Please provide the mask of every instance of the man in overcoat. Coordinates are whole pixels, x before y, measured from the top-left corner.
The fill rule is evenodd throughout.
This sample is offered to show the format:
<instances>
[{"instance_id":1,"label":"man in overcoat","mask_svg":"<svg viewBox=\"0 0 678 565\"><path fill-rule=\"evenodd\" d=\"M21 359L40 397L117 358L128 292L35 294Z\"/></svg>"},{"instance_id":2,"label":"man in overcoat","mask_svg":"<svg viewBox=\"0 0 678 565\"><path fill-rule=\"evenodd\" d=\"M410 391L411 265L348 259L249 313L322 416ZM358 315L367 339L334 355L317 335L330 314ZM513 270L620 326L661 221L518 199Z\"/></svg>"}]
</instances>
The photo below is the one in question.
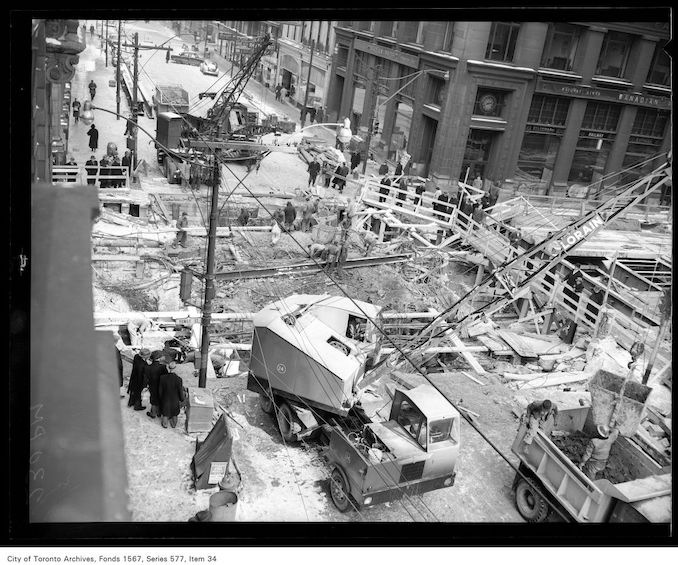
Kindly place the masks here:
<instances>
[{"instance_id":1,"label":"man in overcoat","mask_svg":"<svg viewBox=\"0 0 678 565\"><path fill-rule=\"evenodd\" d=\"M154 418L160 415L159 407L160 403L159 394L159 383L161 376L167 372L167 368L160 361L163 357L163 352L159 350L156 350L151 353L151 363L147 369L147 379L150 397L151 410L147 414L150 418Z\"/></svg>"},{"instance_id":2,"label":"man in overcoat","mask_svg":"<svg viewBox=\"0 0 678 565\"><path fill-rule=\"evenodd\" d=\"M168 423L174 428L176 426L181 404L185 399L185 394L182 379L173 371L176 367L176 363L172 361L168 366L169 372L161 375L158 386L160 401L161 425L166 428Z\"/></svg>"},{"instance_id":3,"label":"man in overcoat","mask_svg":"<svg viewBox=\"0 0 678 565\"><path fill-rule=\"evenodd\" d=\"M146 385L146 373L151 353L149 349L143 348L134 357L132 363L132 369L128 386L129 400L128 405L138 411L147 408L141 404L142 400L141 396L143 390Z\"/></svg>"}]
</instances>

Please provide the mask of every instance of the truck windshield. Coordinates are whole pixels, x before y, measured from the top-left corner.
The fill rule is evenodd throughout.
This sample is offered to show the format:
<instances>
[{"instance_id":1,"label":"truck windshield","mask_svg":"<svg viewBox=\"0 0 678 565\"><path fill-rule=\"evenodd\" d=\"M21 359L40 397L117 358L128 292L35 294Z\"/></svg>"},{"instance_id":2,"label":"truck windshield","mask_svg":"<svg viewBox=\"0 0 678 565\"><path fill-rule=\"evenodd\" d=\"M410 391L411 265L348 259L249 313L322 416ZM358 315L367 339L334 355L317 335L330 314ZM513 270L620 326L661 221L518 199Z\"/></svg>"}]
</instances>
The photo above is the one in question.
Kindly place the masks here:
<instances>
[{"instance_id":1,"label":"truck windshield","mask_svg":"<svg viewBox=\"0 0 678 565\"><path fill-rule=\"evenodd\" d=\"M426 418L419 410L419 409L406 400L402 400L396 415L396 420L412 437L416 441L424 448L426 445L426 431L427 427Z\"/></svg>"}]
</instances>

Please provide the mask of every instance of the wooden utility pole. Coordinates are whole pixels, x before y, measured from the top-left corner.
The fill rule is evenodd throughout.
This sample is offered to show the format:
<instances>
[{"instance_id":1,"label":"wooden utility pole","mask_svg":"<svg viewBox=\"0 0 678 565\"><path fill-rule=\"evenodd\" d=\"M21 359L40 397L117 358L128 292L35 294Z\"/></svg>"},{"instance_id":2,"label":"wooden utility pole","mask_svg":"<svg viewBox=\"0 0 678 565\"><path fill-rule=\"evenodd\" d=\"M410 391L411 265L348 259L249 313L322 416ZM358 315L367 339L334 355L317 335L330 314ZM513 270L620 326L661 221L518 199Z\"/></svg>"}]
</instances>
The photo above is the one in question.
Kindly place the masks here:
<instances>
[{"instance_id":1,"label":"wooden utility pole","mask_svg":"<svg viewBox=\"0 0 678 565\"><path fill-rule=\"evenodd\" d=\"M366 173L367 162L370 154L370 147L373 127L378 98L379 86L379 66L377 65L374 70L373 79L370 90L373 97L370 106L370 114L368 124L368 131L366 141L366 154L363 160L362 175Z\"/></svg>"},{"instance_id":2,"label":"wooden utility pole","mask_svg":"<svg viewBox=\"0 0 678 565\"><path fill-rule=\"evenodd\" d=\"M108 20L105 20L105 67L109 66L108 65Z\"/></svg>"},{"instance_id":3,"label":"wooden utility pole","mask_svg":"<svg viewBox=\"0 0 678 565\"><path fill-rule=\"evenodd\" d=\"M120 120L120 93L121 71L120 67L121 57L121 20L118 20L118 34L117 39L116 68L116 111L118 115L116 115L116 120Z\"/></svg>"},{"instance_id":4,"label":"wooden utility pole","mask_svg":"<svg viewBox=\"0 0 678 565\"><path fill-rule=\"evenodd\" d=\"M136 125L138 121L137 111L138 109L138 60L139 54L138 33L134 33L134 53L133 76L132 112L134 125L133 138L132 161L132 167L135 171L137 164L137 129Z\"/></svg>"},{"instance_id":5,"label":"wooden utility pole","mask_svg":"<svg viewBox=\"0 0 678 565\"><path fill-rule=\"evenodd\" d=\"M315 41L311 39L309 67L307 77L305 95L302 111L301 118L301 127L303 128L305 124L309 95L311 73L314 53Z\"/></svg>"},{"instance_id":6,"label":"wooden utility pole","mask_svg":"<svg viewBox=\"0 0 678 565\"><path fill-rule=\"evenodd\" d=\"M219 152L215 150L214 155L213 183L208 231L207 253L205 279L205 291L203 305L200 370L199 369L198 385L201 389L206 387L207 371L210 335L209 329L211 321L212 305L212 300L215 294L215 271L214 266L215 260L216 234L218 222L219 166Z\"/></svg>"}]
</instances>

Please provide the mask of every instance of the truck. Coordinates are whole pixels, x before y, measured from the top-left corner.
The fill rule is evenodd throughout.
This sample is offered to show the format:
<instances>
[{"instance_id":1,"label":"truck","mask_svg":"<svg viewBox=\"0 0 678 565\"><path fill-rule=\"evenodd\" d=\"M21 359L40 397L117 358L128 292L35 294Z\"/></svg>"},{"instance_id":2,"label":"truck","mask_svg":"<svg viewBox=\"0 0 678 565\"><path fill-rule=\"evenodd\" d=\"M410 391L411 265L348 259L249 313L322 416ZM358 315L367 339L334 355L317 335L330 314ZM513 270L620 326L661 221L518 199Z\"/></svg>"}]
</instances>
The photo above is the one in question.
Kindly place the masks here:
<instances>
[{"instance_id":1,"label":"truck","mask_svg":"<svg viewBox=\"0 0 678 565\"><path fill-rule=\"evenodd\" d=\"M157 85L152 101L156 116L161 113L166 112L173 112L182 115L188 113L189 107L189 96L187 91L179 85Z\"/></svg>"},{"instance_id":2,"label":"truck","mask_svg":"<svg viewBox=\"0 0 678 565\"><path fill-rule=\"evenodd\" d=\"M588 435L594 435L595 425L591 416L591 406L559 410L557 426L549 419L529 445L525 443L526 423L521 423L511 449L520 462L512 487L518 512L529 522L543 522L548 520L554 508L566 519L581 523L622 522L669 522L671 518L671 470L661 467L631 441L621 434L611 449L608 466L624 470L624 476L633 478L616 484L605 478L592 480L580 470L573 458L574 450L563 451L556 443L559 437L578 436L585 442Z\"/></svg>"},{"instance_id":3,"label":"truck","mask_svg":"<svg viewBox=\"0 0 678 565\"><path fill-rule=\"evenodd\" d=\"M442 394L428 383L406 390L396 387L390 390L382 376L377 380L370 379L371 371L379 366L380 337L373 321L379 317L380 307L365 302L326 295L293 295L269 305L255 315L247 389L260 395L261 410L275 418L284 442L318 438L324 442L323 455L329 466L329 487L331 499L339 511L344 512L351 508L359 509L406 496L449 487L454 484L460 445L460 414Z\"/></svg>"},{"instance_id":4,"label":"truck","mask_svg":"<svg viewBox=\"0 0 678 565\"><path fill-rule=\"evenodd\" d=\"M182 132L184 128L184 121L181 115L174 112L167 111L157 113L156 118L156 139L158 143L156 144L157 160L160 165L165 163L166 152L163 147L170 149L177 149L180 144Z\"/></svg>"}]
</instances>

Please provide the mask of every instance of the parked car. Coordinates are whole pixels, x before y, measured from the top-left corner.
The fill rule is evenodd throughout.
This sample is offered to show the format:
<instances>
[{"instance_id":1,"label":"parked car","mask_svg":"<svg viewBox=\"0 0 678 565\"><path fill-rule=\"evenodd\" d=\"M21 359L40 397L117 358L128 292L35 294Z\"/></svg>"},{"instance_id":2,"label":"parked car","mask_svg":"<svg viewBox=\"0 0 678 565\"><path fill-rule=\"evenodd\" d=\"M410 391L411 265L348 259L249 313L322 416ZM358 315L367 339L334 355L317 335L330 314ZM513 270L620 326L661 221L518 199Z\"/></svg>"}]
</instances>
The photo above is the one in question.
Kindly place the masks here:
<instances>
[{"instance_id":1,"label":"parked car","mask_svg":"<svg viewBox=\"0 0 678 565\"><path fill-rule=\"evenodd\" d=\"M205 60L200 65L200 71L204 74L209 75L218 76L219 73L217 65L214 62Z\"/></svg>"},{"instance_id":2,"label":"parked car","mask_svg":"<svg viewBox=\"0 0 678 565\"><path fill-rule=\"evenodd\" d=\"M188 51L184 51L176 55L171 55L171 61L175 63L191 65L196 66L200 66L204 60L196 53Z\"/></svg>"}]
</instances>

